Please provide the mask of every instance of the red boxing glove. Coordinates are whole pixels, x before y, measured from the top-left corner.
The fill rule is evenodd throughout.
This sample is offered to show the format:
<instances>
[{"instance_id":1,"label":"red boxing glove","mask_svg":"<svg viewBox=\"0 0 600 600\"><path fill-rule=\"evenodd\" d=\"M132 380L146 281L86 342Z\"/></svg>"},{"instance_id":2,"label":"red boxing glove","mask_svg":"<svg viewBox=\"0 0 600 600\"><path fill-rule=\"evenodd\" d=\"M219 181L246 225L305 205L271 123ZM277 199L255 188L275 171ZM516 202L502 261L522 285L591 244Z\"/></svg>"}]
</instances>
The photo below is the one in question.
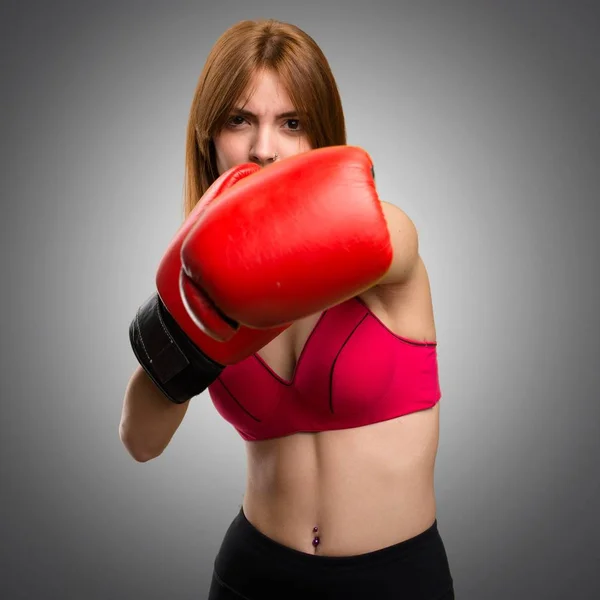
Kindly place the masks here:
<instances>
[{"instance_id":1,"label":"red boxing glove","mask_svg":"<svg viewBox=\"0 0 600 600\"><path fill-rule=\"evenodd\" d=\"M205 211L211 206L218 203L217 198L235 185L239 185L244 179L262 169L254 164L243 164L232 168L218 178L202 197L179 230L169 246L159 266L156 277L156 286L162 302L181 328L194 343L212 359L224 365L236 363L257 351L281 333L286 327L280 327L275 330L259 332L255 329L238 328L237 324L229 324L209 305L200 305L196 302L196 309L210 328L211 335L197 325L190 316L180 292L181 260L181 247L190 230ZM210 250L212 254L222 252L218 246ZM220 343L228 339L228 343ZM197 257L202 262L203 257Z\"/></svg>"},{"instance_id":2,"label":"red boxing glove","mask_svg":"<svg viewBox=\"0 0 600 600\"><path fill-rule=\"evenodd\" d=\"M289 158L250 175L226 192L201 215L186 237L181 249L183 273L181 293L195 322L210 332L210 324L203 322L203 306L212 303L227 318L252 328L267 328L289 323L339 303L366 290L383 277L391 265L393 253L387 225L374 183L372 162L365 150L347 145L313 150Z\"/></svg>"},{"instance_id":3,"label":"red boxing glove","mask_svg":"<svg viewBox=\"0 0 600 600\"><path fill-rule=\"evenodd\" d=\"M179 291L181 265L180 250L184 239L200 215L225 191L260 168L256 165L246 164L233 168L221 176L206 192L179 230L167 250L158 268L156 279L157 293L153 294L138 310L130 326L129 333L131 345L139 362L146 372L163 393L174 403L182 403L205 390L218 376L225 366L238 362L257 351L281 333L286 327L258 330L233 325L222 318L210 305L198 306L204 320L211 325L211 336L207 334L194 323L185 307ZM215 334L229 341L223 342L216 341Z\"/></svg>"}]
</instances>

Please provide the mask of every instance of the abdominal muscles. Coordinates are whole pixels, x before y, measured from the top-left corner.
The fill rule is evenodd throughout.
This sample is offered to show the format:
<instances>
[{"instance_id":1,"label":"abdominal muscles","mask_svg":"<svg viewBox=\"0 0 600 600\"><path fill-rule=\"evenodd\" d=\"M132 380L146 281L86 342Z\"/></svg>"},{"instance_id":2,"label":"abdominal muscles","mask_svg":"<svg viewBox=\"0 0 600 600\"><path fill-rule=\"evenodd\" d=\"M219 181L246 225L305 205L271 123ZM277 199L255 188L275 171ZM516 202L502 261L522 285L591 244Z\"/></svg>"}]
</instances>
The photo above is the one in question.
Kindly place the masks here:
<instances>
[{"instance_id":1,"label":"abdominal muscles","mask_svg":"<svg viewBox=\"0 0 600 600\"><path fill-rule=\"evenodd\" d=\"M377 550L414 537L432 525L435 518L434 469L439 433L439 403L432 408L380 423L352 429L314 433L300 433L272 440L247 442L248 458L248 479L243 509L249 521L264 534L277 542L306 553L334 556L349 556Z\"/></svg>"}]
</instances>

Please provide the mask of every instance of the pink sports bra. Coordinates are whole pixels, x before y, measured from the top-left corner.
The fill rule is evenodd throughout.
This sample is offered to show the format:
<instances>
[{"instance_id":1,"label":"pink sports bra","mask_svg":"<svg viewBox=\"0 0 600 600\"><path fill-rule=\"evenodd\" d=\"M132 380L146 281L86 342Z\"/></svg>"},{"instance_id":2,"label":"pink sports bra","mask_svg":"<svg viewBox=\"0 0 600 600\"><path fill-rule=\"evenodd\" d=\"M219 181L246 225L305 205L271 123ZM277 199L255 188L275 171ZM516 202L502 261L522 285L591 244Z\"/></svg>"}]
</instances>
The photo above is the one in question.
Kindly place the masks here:
<instances>
[{"instance_id":1,"label":"pink sports bra","mask_svg":"<svg viewBox=\"0 0 600 600\"><path fill-rule=\"evenodd\" d=\"M227 366L208 388L212 400L219 413L234 426L244 440L261 440L284 436L299 432L314 432L350 428L376 423L435 406L441 396L438 373L436 343L411 340L394 334L373 314L360 298L356 297L324 311L307 340L298 360L291 381L280 378L256 353L234 365Z\"/></svg>"}]
</instances>

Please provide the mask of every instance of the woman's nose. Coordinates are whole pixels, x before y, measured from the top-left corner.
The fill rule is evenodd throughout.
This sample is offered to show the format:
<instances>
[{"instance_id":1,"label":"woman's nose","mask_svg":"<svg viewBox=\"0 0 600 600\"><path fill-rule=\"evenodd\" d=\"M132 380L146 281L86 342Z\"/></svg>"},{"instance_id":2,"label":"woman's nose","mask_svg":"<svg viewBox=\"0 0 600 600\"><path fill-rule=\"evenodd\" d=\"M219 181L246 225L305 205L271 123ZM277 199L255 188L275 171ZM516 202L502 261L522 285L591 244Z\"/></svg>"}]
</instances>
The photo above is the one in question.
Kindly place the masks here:
<instances>
[{"instance_id":1,"label":"woman's nose","mask_svg":"<svg viewBox=\"0 0 600 600\"><path fill-rule=\"evenodd\" d=\"M272 135L266 132L259 132L250 149L250 157L251 161L263 165L269 164L275 161L277 157L277 152L275 147L274 138Z\"/></svg>"}]
</instances>

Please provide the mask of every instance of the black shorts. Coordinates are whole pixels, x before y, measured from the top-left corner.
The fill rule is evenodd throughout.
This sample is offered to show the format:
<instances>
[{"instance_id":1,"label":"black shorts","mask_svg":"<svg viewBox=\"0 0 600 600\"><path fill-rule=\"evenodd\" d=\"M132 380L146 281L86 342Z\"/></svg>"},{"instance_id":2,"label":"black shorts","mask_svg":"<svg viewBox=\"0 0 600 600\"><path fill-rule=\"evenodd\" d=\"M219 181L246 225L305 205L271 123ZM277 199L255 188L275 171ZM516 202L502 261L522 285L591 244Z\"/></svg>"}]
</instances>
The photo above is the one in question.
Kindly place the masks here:
<instances>
[{"instance_id":1,"label":"black shorts","mask_svg":"<svg viewBox=\"0 0 600 600\"><path fill-rule=\"evenodd\" d=\"M412 538L388 547L361 555L334 557L305 553L285 546L267 537L249 522L241 509L228 529L216 558L208 600L264 600L268 598L315 600L372 600L454 600L453 584L446 552L435 521L429 529Z\"/></svg>"}]
</instances>

